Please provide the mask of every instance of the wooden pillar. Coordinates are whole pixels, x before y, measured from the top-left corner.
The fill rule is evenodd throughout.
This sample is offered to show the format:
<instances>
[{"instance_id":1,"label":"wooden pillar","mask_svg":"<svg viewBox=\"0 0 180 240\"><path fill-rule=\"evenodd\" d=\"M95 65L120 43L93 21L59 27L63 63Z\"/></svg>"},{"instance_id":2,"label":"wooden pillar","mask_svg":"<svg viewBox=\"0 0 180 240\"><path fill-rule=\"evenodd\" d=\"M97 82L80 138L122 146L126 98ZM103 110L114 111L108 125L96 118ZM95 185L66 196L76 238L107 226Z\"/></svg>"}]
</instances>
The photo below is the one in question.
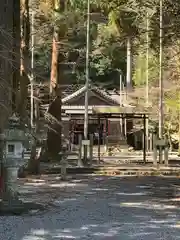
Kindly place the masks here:
<instances>
[{"instance_id":1,"label":"wooden pillar","mask_svg":"<svg viewBox=\"0 0 180 240\"><path fill-rule=\"evenodd\" d=\"M152 152L153 150L153 134L152 133L148 134L150 135L149 147L149 151Z\"/></svg>"},{"instance_id":2,"label":"wooden pillar","mask_svg":"<svg viewBox=\"0 0 180 240\"><path fill-rule=\"evenodd\" d=\"M138 147L138 137L135 131L134 133L134 141L135 149L139 148Z\"/></svg>"},{"instance_id":3,"label":"wooden pillar","mask_svg":"<svg viewBox=\"0 0 180 240\"><path fill-rule=\"evenodd\" d=\"M156 145L157 137L154 133L153 136L153 163L156 167L157 165L157 157L158 153Z\"/></svg>"},{"instance_id":4,"label":"wooden pillar","mask_svg":"<svg viewBox=\"0 0 180 240\"><path fill-rule=\"evenodd\" d=\"M100 164L100 131L101 133L100 128L101 120L100 122L100 117L98 114L98 164Z\"/></svg>"},{"instance_id":5,"label":"wooden pillar","mask_svg":"<svg viewBox=\"0 0 180 240\"><path fill-rule=\"evenodd\" d=\"M90 134L90 139L89 152L90 166L92 166L93 162L93 134Z\"/></svg>"},{"instance_id":6,"label":"wooden pillar","mask_svg":"<svg viewBox=\"0 0 180 240\"><path fill-rule=\"evenodd\" d=\"M143 118L143 123L144 127L143 136L144 140L143 138L144 145L143 143L143 160L145 165L146 161L146 116L144 113Z\"/></svg>"},{"instance_id":7,"label":"wooden pillar","mask_svg":"<svg viewBox=\"0 0 180 240\"><path fill-rule=\"evenodd\" d=\"M123 115L122 117L123 121L123 134L126 139L127 136L127 121L126 117L128 117Z\"/></svg>"},{"instance_id":8,"label":"wooden pillar","mask_svg":"<svg viewBox=\"0 0 180 240\"><path fill-rule=\"evenodd\" d=\"M82 159L82 135L81 134L79 135L78 136L79 150L78 163L78 167L79 167L83 166Z\"/></svg>"},{"instance_id":9,"label":"wooden pillar","mask_svg":"<svg viewBox=\"0 0 180 240\"><path fill-rule=\"evenodd\" d=\"M107 134L110 135L110 130L111 132L110 127L110 120L107 120Z\"/></svg>"},{"instance_id":10,"label":"wooden pillar","mask_svg":"<svg viewBox=\"0 0 180 240\"><path fill-rule=\"evenodd\" d=\"M168 166L169 163L168 154L169 151L168 140L167 136L165 136L165 141L164 154L164 162L165 166Z\"/></svg>"},{"instance_id":11,"label":"wooden pillar","mask_svg":"<svg viewBox=\"0 0 180 240\"><path fill-rule=\"evenodd\" d=\"M75 131L74 126L74 122L71 118L71 116L70 114L69 127L70 125L69 130L69 144L70 142L69 147L71 151L73 150L74 142L74 129Z\"/></svg>"},{"instance_id":12,"label":"wooden pillar","mask_svg":"<svg viewBox=\"0 0 180 240\"><path fill-rule=\"evenodd\" d=\"M108 146L108 120L109 119L105 118L105 122L104 135L104 142L105 152L107 152Z\"/></svg>"},{"instance_id":13,"label":"wooden pillar","mask_svg":"<svg viewBox=\"0 0 180 240\"><path fill-rule=\"evenodd\" d=\"M71 143L72 145L72 140L71 136L72 130L72 124L71 115L68 117L70 117L69 122L69 144L68 149L71 150L72 148Z\"/></svg>"}]
</instances>

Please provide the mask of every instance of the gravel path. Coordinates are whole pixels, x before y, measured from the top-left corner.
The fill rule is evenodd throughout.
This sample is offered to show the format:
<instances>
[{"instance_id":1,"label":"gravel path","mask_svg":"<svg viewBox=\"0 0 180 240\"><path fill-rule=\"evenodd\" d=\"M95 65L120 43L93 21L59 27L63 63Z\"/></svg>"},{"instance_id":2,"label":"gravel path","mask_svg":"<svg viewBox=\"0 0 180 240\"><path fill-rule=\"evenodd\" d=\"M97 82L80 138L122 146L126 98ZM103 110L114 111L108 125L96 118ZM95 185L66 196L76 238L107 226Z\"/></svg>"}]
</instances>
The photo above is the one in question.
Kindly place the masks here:
<instances>
[{"instance_id":1,"label":"gravel path","mask_svg":"<svg viewBox=\"0 0 180 240\"><path fill-rule=\"evenodd\" d=\"M180 180L171 178L145 177L139 178L131 177L127 178L115 177L89 176L82 176L81 180L79 176L77 178L68 183L63 183L58 180L54 181L54 186L51 181L52 187L56 193L56 198L53 198L53 206L49 207L46 212L23 216L0 216L0 240L42 240L79 239L84 240L88 239L97 240L103 239L124 240L158 240L162 239L171 240L180 239L180 231L179 192ZM48 195L43 198L51 197Z\"/></svg>"}]
</instances>

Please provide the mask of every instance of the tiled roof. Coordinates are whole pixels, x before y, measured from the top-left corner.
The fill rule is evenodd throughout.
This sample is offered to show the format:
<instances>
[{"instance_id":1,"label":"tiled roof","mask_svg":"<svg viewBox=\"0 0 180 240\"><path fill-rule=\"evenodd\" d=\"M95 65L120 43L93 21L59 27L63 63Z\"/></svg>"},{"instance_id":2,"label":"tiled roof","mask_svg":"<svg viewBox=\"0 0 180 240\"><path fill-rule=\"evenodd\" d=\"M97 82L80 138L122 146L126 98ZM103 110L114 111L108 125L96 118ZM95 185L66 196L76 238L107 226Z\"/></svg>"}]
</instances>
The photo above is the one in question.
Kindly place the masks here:
<instances>
[{"instance_id":1,"label":"tiled roof","mask_svg":"<svg viewBox=\"0 0 180 240\"><path fill-rule=\"evenodd\" d=\"M89 90L101 96L106 100L119 105L120 103L120 98L119 94L115 93L113 94L109 94L105 91L97 87L91 86ZM83 86L83 87L66 97L62 99L62 103L68 103L68 101L72 100L72 99L77 97L84 93L86 90L86 86Z\"/></svg>"},{"instance_id":2,"label":"tiled roof","mask_svg":"<svg viewBox=\"0 0 180 240\"><path fill-rule=\"evenodd\" d=\"M80 95L85 92L86 88L86 86L83 86L83 87L76 91L70 95L62 99L62 103L66 103L70 100Z\"/></svg>"},{"instance_id":3,"label":"tiled roof","mask_svg":"<svg viewBox=\"0 0 180 240\"><path fill-rule=\"evenodd\" d=\"M73 110L71 109L80 110L84 110L85 108L85 106L83 105L62 105L61 108L63 110ZM91 110L96 107L105 108L110 107L107 105L100 105L102 106L96 105L90 105L89 104L88 109ZM41 105L41 110L47 110L49 106L48 104L44 104L46 105ZM129 106L127 107L131 108L133 107Z\"/></svg>"},{"instance_id":4,"label":"tiled roof","mask_svg":"<svg viewBox=\"0 0 180 240\"><path fill-rule=\"evenodd\" d=\"M103 90L99 88L96 87L92 89L94 90L94 91L106 99L112 101L114 103L119 104L119 102L115 99L112 98L111 95L109 95Z\"/></svg>"},{"instance_id":5,"label":"tiled roof","mask_svg":"<svg viewBox=\"0 0 180 240\"><path fill-rule=\"evenodd\" d=\"M101 96L108 102L110 101L112 103L118 105L120 104L120 96L118 92L112 91L106 91L97 87L91 86L89 90L100 96ZM86 87L84 86L82 87L73 93L63 98L62 99L62 103L63 105L66 104L64 107L62 105L62 109L64 108L69 109L76 108L76 106L70 106L70 108L67 107L70 105L67 105L69 101L79 96L84 93L85 93L86 89ZM45 109L47 110L49 106L49 104L44 104L44 105L40 107L45 110ZM125 107L129 107L130 105L123 103L124 108ZM79 108L83 108L83 106L79 106ZM122 93L122 95L125 95L125 93ZM93 106L89 106L90 108ZM55 101L55 100L56 99L52 100Z\"/></svg>"}]
</instances>

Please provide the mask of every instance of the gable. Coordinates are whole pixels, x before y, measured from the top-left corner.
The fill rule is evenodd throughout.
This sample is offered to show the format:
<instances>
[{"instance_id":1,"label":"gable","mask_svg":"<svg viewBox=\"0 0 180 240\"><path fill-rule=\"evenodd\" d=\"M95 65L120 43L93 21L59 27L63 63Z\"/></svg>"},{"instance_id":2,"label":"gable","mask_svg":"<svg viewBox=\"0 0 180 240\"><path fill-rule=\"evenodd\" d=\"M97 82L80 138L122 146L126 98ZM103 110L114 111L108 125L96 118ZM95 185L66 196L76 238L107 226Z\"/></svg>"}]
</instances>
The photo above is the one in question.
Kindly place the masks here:
<instances>
[{"instance_id":1,"label":"gable","mask_svg":"<svg viewBox=\"0 0 180 240\"><path fill-rule=\"evenodd\" d=\"M89 91L89 99L88 103L90 106L99 105L109 105L107 106L117 105L116 103L110 100L109 100L102 96L91 91ZM80 95L68 100L65 104L66 105L84 105L85 101L85 92L81 93Z\"/></svg>"}]
</instances>

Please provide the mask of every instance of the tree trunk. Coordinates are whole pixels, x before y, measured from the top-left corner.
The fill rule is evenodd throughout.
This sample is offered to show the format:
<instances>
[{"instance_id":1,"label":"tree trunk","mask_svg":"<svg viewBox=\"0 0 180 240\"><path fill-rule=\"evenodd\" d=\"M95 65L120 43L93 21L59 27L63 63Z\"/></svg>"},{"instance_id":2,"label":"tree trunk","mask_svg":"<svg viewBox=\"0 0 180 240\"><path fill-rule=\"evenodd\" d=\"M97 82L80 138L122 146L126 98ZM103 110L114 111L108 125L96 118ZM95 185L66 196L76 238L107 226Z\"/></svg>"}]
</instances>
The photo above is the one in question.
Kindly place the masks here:
<instances>
[{"instance_id":1,"label":"tree trunk","mask_svg":"<svg viewBox=\"0 0 180 240\"><path fill-rule=\"evenodd\" d=\"M12 19L13 13L13 1L12 3L7 0L2 0L1 2L0 15L1 30L0 31L0 52L1 50L0 59L0 129L2 133L3 131L5 126L8 118L11 113L12 87L12 82L13 70L12 66L13 62L12 54L13 50L13 35L12 37L13 29L13 17Z\"/></svg>"},{"instance_id":2,"label":"tree trunk","mask_svg":"<svg viewBox=\"0 0 180 240\"><path fill-rule=\"evenodd\" d=\"M0 16L1 29L0 32L0 52L1 50L0 59L0 112L0 129L3 131L9 115L11 114L12 94L12 85L13 67L12 69L13 61L12 55L13 49L13 17L12 19L13 13L13 1L3 0L1 1Z\"/></svg>"},{"instance_id":3,"label":"tree trunk","mask_svg":"<svg viewBox=\"0 0 180 240\"><path fill-rule=\"evenodd\" d=\"M179 117L178 126L179 128L178 131L179 129L178 133L179 137L178 150L178 156L180 156L180 111L178 108L178 119Z\"/></svg>"},{"instance_id":4,"label":"tree trunk","mask_svg":"<svg viewBox=\"0 0 180 240\"><path fill-rule=\"evenodd\" d=\"M63 63L65 59L63 52L63 46L61 43L61 39L65 38L66 31L64 27L57 25L56 25L54 29L53 41L52 48L52 58L51 73L50 90L50 94L55 97L56 97L55 101L54 101L50 104L49 113L52 117L50 122L49 123L49 128L47 138L47 145L49 154L53 156L59 154L57 153L61 151L61 135L62 131L61 122L61 81L63 77ZM58 14L63 14L63 13L65 9L65 1L59 0L55 0L54 3L54 9L55 17L58 17Z\"/></svg>"},{"instance_id":5,"label":"tree trunk","mask_svg":"<svg viewBox=\"0 0 180 240\"><path fill-rule=\"evenodd\" d=\"M50 89L50 94L53 95L54 95L54 90L56 89L57 81L57 72L58 64L57 60L58 56L58 42L57 44L58 39L56 41L56 36L53 37L52 50L52 56L51 71ZM57 33L57 38L58 38L58 34ZM55 36L55 33L54 34Z\"/></svg>"},{"instance_id":6,"label":"tree trunk","mask_svg":"<svg viewBox=\"0 0 180 240\"><path fill-rule=\"evenodd\" d=\"M21 64L20 87L20 94L18 104L18 111L20 115L21 119L22 123L23 122L26 120L27 120L27 116L26 112L27 106L28 100L27 102L28 96L28 88L29 80L28 76L29 68L29 51L30 31L30 27L29 8L29 0L23 0L22 2L21 21L22 30L21 33Z\"/></svg>"},{"instance_id":7,"label":"tree trunk","mask_svg":"<svg viewBox=\"0 0 180 240\"><path fill-rule=\"evenodd\" d=\"M39 122L40 115L39 106L39 98L38 100L39 93L39 89L37 89L35 96L35 127L35 138L32 147L31 151L31 155L30 159L28 163L28 172L31 174L39 174L40 172L40 159L38 158L36 153L38 140L39 140L38 138Z\"/></svg>"},{"instance_id":8,"label":"tree trunk","mask_svg":"<svg viewBox=\"0 0 180 240\"><path fill-rule=\"evenodd\" d=\"M132 90L132 42L131 37L127 37L127 63L126 78L126 84L127 92Z\"/></svg>"},{"instance_id":9,"label":"tree trunk","mask_svg":"<svg viewBox=\"0 0 180 240\"><path fill-rule=\"evenodd\" d=\"M29 0L23 0L22 4L21 19L22 30L21 35L21 68L20 89L20 94L19 111L21 118L21 122L23 123L28 121L27 114L28 94L28 85L30 81L29 80L28 73L29 75L31 74L30 67L30 61L29 57L30 49L29 51L30 45L30 37L32 33L31 34L30 28L31 24L30 21L30 17ZM31 155L28 164L28 172L31 174L38 174L39 172L39 167L36 160L36 148L37 138L35 136L31 151ZM36 131L32 133L35 134L36 136ZM37 119L35 119L36 124L37 123ZM31 131L35 131L32 128ZM33 4L34 2L35 1L31 2Z\"/></svg>"},{"instance_id":10,"label":"tree trunk","mask_svg":"<svg viewBox=\"0 0 180 240\"><path fill-rule=\"evenodd\" d=\"M19 83L20 81L20 0L14 0L14 2L13 9L14 7L13 16L13 82L12 101L12 108L13 112L17 112L17 103L18 99L17 99Z\"/></svg>"},{"instance_id":11,"label":"tree trunk","mask_svg":"<svg viewBox=\"0 0 180 240\"><path fill-rule=\"evenodd\" d=\"M3 134L5 128L8 121L8 117L10 116L12 107L12 89L13 67L13 59L14 41L13 36L14 38L13 31L13 20L14 8L15 0L13 1L5 0L1 0L0 17L1 28L0 33L0 53L1 51L0 58L0 134ZM6 179L3 162L3 156L4 146L3 142L1 142L0 147L0 158L1 172L3 179L2 180L3 191L6 192L6 187L5 189L6 183Z\"/></svg>"}]
</instances>

